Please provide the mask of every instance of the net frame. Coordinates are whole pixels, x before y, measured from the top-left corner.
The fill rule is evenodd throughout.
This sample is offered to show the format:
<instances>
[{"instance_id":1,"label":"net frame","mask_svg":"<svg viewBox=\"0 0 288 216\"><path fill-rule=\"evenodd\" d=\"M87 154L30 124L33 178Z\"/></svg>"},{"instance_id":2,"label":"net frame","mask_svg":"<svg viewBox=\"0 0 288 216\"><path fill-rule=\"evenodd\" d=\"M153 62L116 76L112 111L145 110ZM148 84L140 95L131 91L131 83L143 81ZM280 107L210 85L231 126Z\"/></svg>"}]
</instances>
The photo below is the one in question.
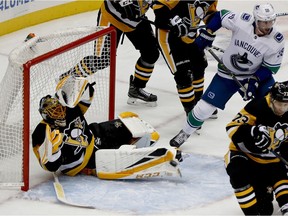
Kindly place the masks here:
<instances>
[{"instance_id":1,"label":"net frame","mask_svg":"<svg viewBox=\"0 0 288 216\"><path fill-rule=\"evenodd\" d=\"M31 67L36 65L48 59L50 59L56 56L69 51L82 45L96 40L98 38L102 37L106 35L110 35L110 66L109 93L109 109L108 120L114 119L115 107L115 98L116 60L116 32L115 28L111 27L106 27L102 29L95 32L84 37L62 46L58 48L43 54L29 60L22 65L23 67L22 80L23 78L23 95L22 99L23 107L23 125L22 136L23 140L22 171L22 178L23 182L21 186L21 190L26 191L29 189L29 169L30 157L29 159L31 135L30 130L30 86L31 82L30 77L30 71ZM8 185L2 184L1 187L11 186L14 187L19 185L13 183Z\"/></svg>"}]
</instances>

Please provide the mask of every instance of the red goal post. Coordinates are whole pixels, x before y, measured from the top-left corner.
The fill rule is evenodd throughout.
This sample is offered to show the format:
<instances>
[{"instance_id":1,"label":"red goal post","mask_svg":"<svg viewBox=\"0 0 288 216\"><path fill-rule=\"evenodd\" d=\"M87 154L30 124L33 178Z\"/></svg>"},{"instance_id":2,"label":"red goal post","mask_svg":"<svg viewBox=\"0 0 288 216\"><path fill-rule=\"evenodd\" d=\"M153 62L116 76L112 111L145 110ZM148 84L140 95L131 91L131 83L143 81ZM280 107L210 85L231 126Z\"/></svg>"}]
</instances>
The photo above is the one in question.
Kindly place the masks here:
<instances>
[{"instance_id":1,"label":"red goal post","mask_svg":"<svg viewBox=\"0 0 288 216\"><path fill-rule=\"evenodd\" d=\"M86 56L96 56L99 60L94 64L98 71L87 78L90 82L96 82L95 88L95 96L90 108L85 115L88 123L104 121L114 119L115 103L116 35L116 30L112 27L82 27L54 33L49 35L32 38L19 47L12 51L9 56L9 64L4 77L1 83L0 92L1 109L0 118L0 188L19 187L26 192L29 188L29 160L31 141L31 135L37 124L41 121L41 117L38 111L40 99L48 94L54 95L58 77L74 67Z\"/></svg>"}]
</instances>

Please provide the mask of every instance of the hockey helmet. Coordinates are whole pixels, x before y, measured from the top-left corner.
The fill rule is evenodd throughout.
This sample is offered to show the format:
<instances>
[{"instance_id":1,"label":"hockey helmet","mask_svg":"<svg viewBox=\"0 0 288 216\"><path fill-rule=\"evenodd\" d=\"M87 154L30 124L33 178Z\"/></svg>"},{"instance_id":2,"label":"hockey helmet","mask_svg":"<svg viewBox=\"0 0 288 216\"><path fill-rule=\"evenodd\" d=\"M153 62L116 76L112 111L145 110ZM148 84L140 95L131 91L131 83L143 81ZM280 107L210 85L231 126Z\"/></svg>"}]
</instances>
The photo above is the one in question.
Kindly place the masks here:
<instances>
[{"instance_id":1,"label":"hockey helmet","mask_svg":"<svg viewBox=\"0 0 288 216\"><path fill-rule=\"evenodd\" d=\"M271 87L270 92L271 98L274 100L276 100L280 102L288 102L288 81L284 81L286 82L277 82Z\"/></svg>"},{"instance_id":2,"label":"hockey helmet","mask_svg":"<svg viewBox=\"0 0 288 216\"><path fill-rule=\"evenodd\" d=\"M276 19L276 14L273 7L270 3L267 3L263 4L255 5L253 12L254 18L256 22L261 21L273 21L273 23Z\"/></svg>"},{"instance_id":3,"label":"hockey helmet","mask_svg":"<svg viewBox=\"0 0 288 216\"><path fill-rule=\"evenodd\" d=\"M269 34L272 29L276 19L276 14L273 7L270 3L265 3L267 4L263 4L257 5L255 6L253 12L256 26L260 34L261 35L265 35Z\"/></svg>"},{"instance_id":4,"label":"hockey helmet","mask_svg":"<svg viewBox=\"0 0 288 216\"><path fill-rule=\"evenodd\" d=\"M66 119L65 121L66 113L66 107L61 105L57 99L52 97L50 96L52 95L46 95L45 97L41 98L39 105L39 110L40 114L45 121L50 124L54 124L57 126L65 126L66 124Z\"/></svg>"}]
</instances>

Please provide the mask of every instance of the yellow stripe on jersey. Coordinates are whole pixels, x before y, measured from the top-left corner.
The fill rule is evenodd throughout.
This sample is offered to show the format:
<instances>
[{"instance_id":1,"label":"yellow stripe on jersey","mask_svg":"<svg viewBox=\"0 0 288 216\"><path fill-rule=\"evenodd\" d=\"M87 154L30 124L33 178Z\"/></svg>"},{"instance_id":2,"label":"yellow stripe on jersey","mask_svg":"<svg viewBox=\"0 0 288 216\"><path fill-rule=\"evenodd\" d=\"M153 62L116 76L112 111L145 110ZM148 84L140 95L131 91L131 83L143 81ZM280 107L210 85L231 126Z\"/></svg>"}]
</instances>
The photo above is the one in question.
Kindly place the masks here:
<instances>
[{"instance_id":1,"label":"yellow stripe on jersey","mask_svg":"<svg viewBox=\"0 0 288 216\"><path fill-rule=\"evenodd\" d=\"M165 0L158 0L158 2L166 6L171 10L172 9L178 4L180 0L175 0L171 1ZM154 9L157 9L155 8L154 7L153 5L153 8ZM160 4L155 4L158 5ZM161 8L160 6L159 8Z\"/></svg>"},{"instance_id":2,"label":"yellow stripe on jersey","mask_svg":"<svg viewBox=\"0 0 288 216\"><path fill-rule=\"evenodd\" d=\"M176 70L176 66L172 56L171 55L171 50L168 41L169 31L160 29L157 30L157 35L162 54L169 68L172 73L175 73L177 69Z\"/></svg>"},{"instance_id":3,"label":"yellow stripe on jersey","mask_svg":"<svg viewBox=\"0 0 288 216\"><path fill-rule=\"evenodd\" d=\"M80 165L69 171L64 174L71 176L74 176L83 170L88 163L90 158L91 158L92 153L93 153L95 138L93 136L92 139L89 145L86 149L83 161Z\"/></svg>"}]
</instances>

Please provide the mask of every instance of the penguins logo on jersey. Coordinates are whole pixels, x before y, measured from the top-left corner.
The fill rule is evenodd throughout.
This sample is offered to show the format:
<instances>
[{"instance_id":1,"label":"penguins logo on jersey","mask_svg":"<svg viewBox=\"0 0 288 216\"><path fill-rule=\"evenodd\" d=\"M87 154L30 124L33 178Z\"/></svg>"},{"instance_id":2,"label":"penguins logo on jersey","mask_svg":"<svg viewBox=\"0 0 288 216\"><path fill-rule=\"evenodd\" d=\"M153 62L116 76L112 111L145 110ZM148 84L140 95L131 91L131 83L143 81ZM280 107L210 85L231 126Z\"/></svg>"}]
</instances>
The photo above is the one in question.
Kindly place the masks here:
<instances>
[{"instance_id":1,"label":"penguins logo on jersey","mask_svg":"<svg viewBox=\"0 0 288 216\"><path fill-rule=\"evenodd\" d=\"M269 132L272 142L272 146L271 144L270 148L275 149L279 147L281 143L288 139L288 124L286 123L281 123L277 122L274 127L269 127Z\"/></svg>"},{"instance_id":2,"label":"penguins logo on jersey","mask_svg":"<svg viewBox=\"0 0 288 216\"><path fill-rule=\"evenodd\" d=\"M195 13L194 11L195 15L195 16L200 17L198 18L203 19L205 17L206 13L207 12L210 5L206 2L203 2L199 0L196 0L194 3Z\"/></svg>"},{"instance_id":3,"label":"penguins logo on jersey","mask_svg":"<svg viewBox=\"0 0 288 216\"><path fill-rule=\"evenodd\" d=\"M253 65L252 61L251 61L247 58L248 54L246 52L242 55L241 56L238 52L238 54L231 55L231 63L234 67L235 68L238 70L243 71L248 71L249 69L249 67L248 68L244 66L252 66Z\"/></svg>"},{"instance_id":4,"label":"penguins logo on jersey","mask_svg":"<svg viewBox=\"0 0 288 216\"><path fill-rule=\"evenodd\" d=\"M70 145L74 145L77 147L74 152L75 155L78 154L83 147L86 148L89 144L87 135L84 134L85 126L85 121L81 121L80 117L77 118L69 124L68 128L64 130L64 136L63 140L65 143L66 144Z\"/></svg>"},{"instance_id":5,"label":"penguins logo on jersey","mask_svg":"<svg viewBox=\"0 0 288 216\"><path fill-rule=\"evenodd\" d=\"M188 4L188 8L190 19L186 17L183 17L184 21L185 19L186 24L189 23L191 27L195 27L205 16L210 6L209 4L200 0L196 0L193 4Z\"/></svg>"}]
</instances>

